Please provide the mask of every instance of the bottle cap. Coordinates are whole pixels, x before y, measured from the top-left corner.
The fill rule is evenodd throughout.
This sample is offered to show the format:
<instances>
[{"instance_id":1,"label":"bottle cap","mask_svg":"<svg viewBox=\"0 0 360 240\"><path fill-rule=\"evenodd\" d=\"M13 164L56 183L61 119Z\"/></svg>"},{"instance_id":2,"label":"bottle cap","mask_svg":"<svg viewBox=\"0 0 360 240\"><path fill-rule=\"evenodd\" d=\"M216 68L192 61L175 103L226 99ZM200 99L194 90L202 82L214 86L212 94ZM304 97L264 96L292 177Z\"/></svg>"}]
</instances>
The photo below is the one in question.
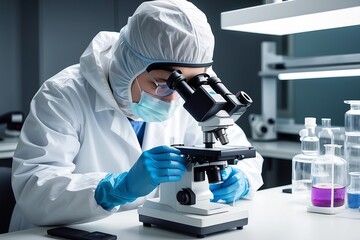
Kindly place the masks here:
<instances>
[{"instance_id":1,"label":"bottle cap","mask_svg":"<svg viewBox=\"0 0 360 240\"><path fill-rule=\"evenodd\" d=\"M322 127L325 128L330 128L331 126L331 119L329 118L321 118L322 123Z\"/></svg>"},{"instance_id":2,"label":"bottle cap","mask_svg":"<svg viewBox=\"0 0 360 240\"><path fill-rule=\"evenodd\" d=\"M360 100L344 100L344 103L352 105L360 105Z\"/></svg>"},{"instance_id":3,"label":"bottle cap","mask_svg":"<svg viewBox=\"0 0 360 240\"><path fill-rule=\"evenodd\" d=\"M314 127L318 126L316 124L316 118L310 117L306 117L305 120L305 127Z\"/></svg>"}]
</instances>

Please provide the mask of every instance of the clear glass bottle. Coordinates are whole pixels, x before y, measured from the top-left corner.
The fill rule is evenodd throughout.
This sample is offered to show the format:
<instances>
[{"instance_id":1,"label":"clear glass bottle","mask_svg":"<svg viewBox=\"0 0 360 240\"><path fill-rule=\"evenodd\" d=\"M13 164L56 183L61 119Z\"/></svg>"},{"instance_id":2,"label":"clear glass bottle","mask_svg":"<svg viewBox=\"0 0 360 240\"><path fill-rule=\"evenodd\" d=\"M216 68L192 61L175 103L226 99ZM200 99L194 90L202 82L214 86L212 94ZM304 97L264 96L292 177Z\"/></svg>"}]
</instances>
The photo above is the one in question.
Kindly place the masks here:
<instances>
[{"instance_id":1,"label":"clear glass bottle","mask_svg":"<svg viewBox=\"0 0 360 240\"><path fill-rule=\"evenodd\" d=\"M360 172L360 100L348 100L343 102L350 105L350 109L345 114L345 131L344 152L344 156L348 166L348 173L356 172ZM350 181L350 175L348 175L348 184Z\"/></svg>"},{"instance_id":2,"label":"clear glass bottle","mask_svg":"<svg viewBox=\"0 0 360 240\"><path fill-rule=\"evenodd\" d=\"M330 145L325 145L326 151L325 155L319 156L313 163L311 173L312 182L311 193L311 201L312 205L308 208L311 212L330 213L328 214L336 213L335 209L340 207L344 207L345 202L346 182L346 177L347 173L346 168L346 161L342 158L335 155L335 148L340 147L342 145L328 144Z\"/></svg>"},{"instance_id":3,"label":"clear glass bottle","mask_svg":"<svg viewBox=\"0 0 360 240\"><path fill-rule=\"evenodd\" d=\"M359 208L360 206L360 172L353 172L351 173L350 174L350 184L347 188L347 204L349 208Z\"/></svg>"},{"instance_id":4,"label":"clear glass bottle","mask_svg":"<svg viewBox=\"0 0 360 240\"><path fill-rule=\"evenodd\" d=\"M320 146L320 155L324 155L325 153L325 144L334 144L334 135L331 128L331 119L329 118L322 118L322 126L321 130L318 135Z\"/></svg>"},{"instance_id":5,"label":"clear glass bottle","mask_svg":"<svg viewBox=\"0 0 360 240\"><path fill-rule=\"evenodd\" d=\"M308 117L310 118L305 118L305 128L300 132L301 138L301 149L302 153L294 156L292 160L292 194L293 198L298 202L306 204L310 203L311 177L311 166L313 161L318 157L319 153L319 140L315 133L316 123L316 118L312 118Z\"/></svg>"}]
</instances>

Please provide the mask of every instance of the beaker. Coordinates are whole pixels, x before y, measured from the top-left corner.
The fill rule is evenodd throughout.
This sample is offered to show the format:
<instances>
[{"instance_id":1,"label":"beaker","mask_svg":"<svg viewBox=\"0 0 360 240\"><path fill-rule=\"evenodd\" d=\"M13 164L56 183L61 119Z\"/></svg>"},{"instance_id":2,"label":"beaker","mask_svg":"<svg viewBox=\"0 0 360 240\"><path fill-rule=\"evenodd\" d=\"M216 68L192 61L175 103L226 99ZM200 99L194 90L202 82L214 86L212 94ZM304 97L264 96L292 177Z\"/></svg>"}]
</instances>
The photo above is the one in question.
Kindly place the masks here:
<instances>
[{"instance_id":1,"label":"beaker","mask_svg":"<svg viewBox=\"0 0 360 240\"><path fill-rule=\"evenodd\" d=\"M346 182L346 164L345 160L335 155L335 148L340 147L340 145L330 144L325 145L326 150L325 154L318 157L313 163L311 171L312 178L311 201L313 206L323 208L334 208L343 206L345 202ZM327 213L333 213L332 211Z\"/></svg>"},{"instance_id":2,"label":"beaker","mask_svg":"<svg viewBox=\"0 0 360 240\"><path fill-rule=\"evenodd\" d=\"M350 184L347 189L347 197L348 207L351 208L359 208L360 206L360 172L353 172L349 174L350 176Z\"/></svg>"}]
</instances>

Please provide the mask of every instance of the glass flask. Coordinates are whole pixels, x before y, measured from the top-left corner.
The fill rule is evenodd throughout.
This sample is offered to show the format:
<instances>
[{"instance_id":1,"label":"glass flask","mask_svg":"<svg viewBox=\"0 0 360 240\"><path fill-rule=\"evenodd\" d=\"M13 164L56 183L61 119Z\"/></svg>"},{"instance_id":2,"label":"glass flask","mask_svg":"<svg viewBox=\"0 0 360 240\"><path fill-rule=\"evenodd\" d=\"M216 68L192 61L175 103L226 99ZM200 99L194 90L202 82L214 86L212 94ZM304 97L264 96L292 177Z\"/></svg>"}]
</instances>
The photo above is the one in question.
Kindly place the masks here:
<instances>
[{"instance_id":1,"label":"glass flask","mask_svg":"<svg viewBox=\"0 0 360 240\"><path fill-rule=\"evenodd\" d=\"M308 117L310 118L305 118L305 129L300 131L301 139L301 154L295 155L292 160L292 193L293 199L300 203L308 204L310 201L311 179L311 166L313 161L318 157L319 153L319 140L315 133L316 122L316 118L312 118Z\"/></svg>"},{"instance_id":2,"label":"glass flask","mask_svg":"<svg viewBox=\"0 0 360 240\"><path fill-rule=\"evenodd\" d=\"M320 147L320 155L324 155L325 153L325 144L334 144L334 135L331 128L331 119L329 118L322 118L322 126L321 130L318 135Z\"/></svg>"},{"instance_id":3,"label":"glass flask","mask_svg":"<svg viewBox=\"0 0 360 240\"><path fill-rule=\"evenodd\" d=\"M345 104L350 104L350 108L345 114L345 131L344 152L344 156L348 166L348 173L356 172L360 172L360 100L348 100L343 102L347 103ZM350 175L348 175L348 184L350 181Z\"/></svg>"},{"instance_id":4,"label":"glass flask","mask_svg":"<svg viewBox=\"0 0 360 240\"><path fill-rule=\"evenodd\" d=\"M326 150L325 155L319 156L313 163L311 173L312 181L311 194L311 198L312 208L309 209L313 212L330 213L335 213L334 209L339 207L343 207L345 203L346 182L346 178L347 173L346 168L346 161L342 158L335 155L335 148L340 147L342 145L328 144L324 146ZM330 209L328 212L326 208Z\"/></svg>"},{"instance_id":5,"label":"glass flask","mask_svg":"<svg viewBox=\"0 0 360 240\"><path fill-rule=\"evenodd\" d=\"M359 208L360 206L360 172L353 172L349 174L350 176L350 184L347 188L347 202L348 208Z\"/></svg>"}]
</instances>

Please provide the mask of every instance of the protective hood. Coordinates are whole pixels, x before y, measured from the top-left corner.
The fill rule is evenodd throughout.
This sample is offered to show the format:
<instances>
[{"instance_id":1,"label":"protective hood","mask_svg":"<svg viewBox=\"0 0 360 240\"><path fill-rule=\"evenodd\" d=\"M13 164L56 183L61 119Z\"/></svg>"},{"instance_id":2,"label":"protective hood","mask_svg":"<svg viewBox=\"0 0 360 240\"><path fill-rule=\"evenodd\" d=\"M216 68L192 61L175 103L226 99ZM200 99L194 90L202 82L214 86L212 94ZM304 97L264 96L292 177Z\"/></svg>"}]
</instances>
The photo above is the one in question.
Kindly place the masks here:
<instances>
[{"instance_id":1,"label":"protective hood","mask_svg":"<svg viewBox=\"0 0 360 240\"><path fill-rule=\"evenodd\" d=\"M131 108L131 97L130 88L133 81L138 75L145 71L148 66L153 63L169 63L175 66L201 67L206 66L211 66L214 47L214 37L205 15L198 8L188 1L182 0L157 0L142 3L128 20L127 25L120 30L119 40L113 48L113 55L110 63L109 78L115 99L118 105L125 113L129 118L138 119L133 114Z\"/></svg>"},{"instance_id":2,"label":"protective hood","mask_svg":"<svg viewBox=\"0 0 360 240\"><path fill-rule=\"evenodd\" d=\"M101 110L118 109L118 106L113 96L113 94L109 85L108 79L110 62L113 54L113 48L119 38L119 33L115 32L107 32L103 31L98 33L91 42L80 58L80 70L82 74L89 83L97 92L96 105L95 107L97 111Z\"/></svg>"}]
</instances>

